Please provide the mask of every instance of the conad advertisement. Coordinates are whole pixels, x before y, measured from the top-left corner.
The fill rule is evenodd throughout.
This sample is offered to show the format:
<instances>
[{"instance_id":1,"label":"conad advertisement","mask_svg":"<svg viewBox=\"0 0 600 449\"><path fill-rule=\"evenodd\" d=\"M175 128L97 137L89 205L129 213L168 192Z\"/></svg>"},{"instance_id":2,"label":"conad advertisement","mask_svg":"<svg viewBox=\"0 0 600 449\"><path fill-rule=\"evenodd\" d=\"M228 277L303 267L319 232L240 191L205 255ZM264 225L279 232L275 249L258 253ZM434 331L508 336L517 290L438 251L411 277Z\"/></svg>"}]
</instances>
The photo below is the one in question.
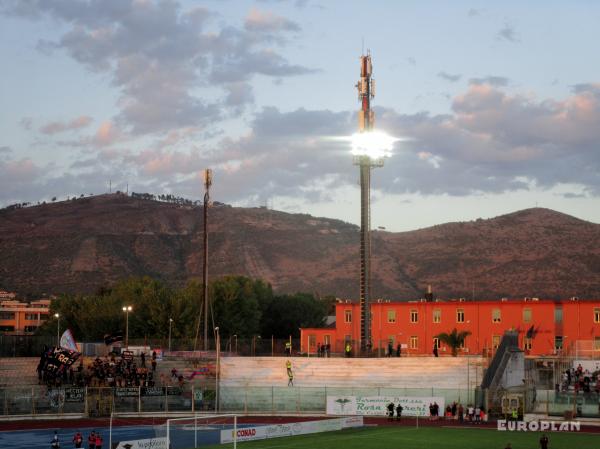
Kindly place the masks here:
<instances>
[{"instance_id":1,"label":"conad advertisement","mask_svg":"<svg viewBox=\"0 0 600 449\"><path fill-rule=\"evenodd\" d=\"M332 415L350 415L373 416L385 416L387 413L387 407L390 402L394 402L395 408L399 403L403 406L402 416L429 416L429 404L438 403L440 416L444 414L445 402L444 397L409 397L387 396L371 396L367 397L359 396L327 396L327 414Z\"/></svg>"},{"instance_id":2,"label":"conad advertisement","mask_svg":"<svg viewBox=\"0 0 600 449\"><path fill-rule=\"evenodd\" d=\"M362 417L347 417L349 418L327 419L315 421L300 422L239 428L237 430L237 441L259 440L262 439L282 437L331 431L339 430L351 427L359 427L363 426L363 421ZM234 438L234 430L221 430L221 444L233 442Z\"/></svg>"}]
</instances>

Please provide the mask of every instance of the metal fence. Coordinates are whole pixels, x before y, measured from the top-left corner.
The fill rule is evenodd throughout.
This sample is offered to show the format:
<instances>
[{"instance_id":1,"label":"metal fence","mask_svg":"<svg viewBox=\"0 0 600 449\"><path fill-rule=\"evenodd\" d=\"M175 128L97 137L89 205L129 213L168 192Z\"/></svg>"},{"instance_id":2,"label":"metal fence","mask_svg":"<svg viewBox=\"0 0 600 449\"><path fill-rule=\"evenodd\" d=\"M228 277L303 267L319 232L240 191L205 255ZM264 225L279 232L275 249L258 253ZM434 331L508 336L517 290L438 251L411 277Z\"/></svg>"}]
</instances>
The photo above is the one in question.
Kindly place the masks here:
<instances>
[{"instance_id":1,"label":"metal fence","mask_svg":"<svg viewBox=\"0 0 600 449\"><path fill-rule=\"evenodd\" d=\"M575 393L574 391L560 392L553 390L538 390L536 393L534 412L552 416L566 416L579 417L600 418L600 393L594 391L585 393L581 392Z\"/></svg>"},{"instance_id":2,"label":"metal fence","mask_svg":"<svg viewBox=\"0 0 600 449\"><path fill-rule=\"evenodd\" d=\"M326 409L327 396L384 396L407 397L444 397L446 405L455 401L466 405L475 401L475 391L467 389L409 388L396 388L374 387L369 388L333 387L237 387L221 386L219 393L219 411L244 412L262 412L277 413L288 412L292 413L313 412L324 413Z\"/></svg>"},{"instance_id":3,"label":"metal fence","mask_svg":"<svg viewBox=\"0 0 600 449\"><path fill-rule=\"evenodd\" d=\"M111 412L119 413L160 412L194 412L215 410L215 390L198 388L193 386L188 389L173 386L161 387L76 387L50 388L43 386L29 386L25 387L6 388L0 389L0 402L1 410L0 415L42 415L81 414L93 417L110 416Z\"/></svg>"}]
</instances>

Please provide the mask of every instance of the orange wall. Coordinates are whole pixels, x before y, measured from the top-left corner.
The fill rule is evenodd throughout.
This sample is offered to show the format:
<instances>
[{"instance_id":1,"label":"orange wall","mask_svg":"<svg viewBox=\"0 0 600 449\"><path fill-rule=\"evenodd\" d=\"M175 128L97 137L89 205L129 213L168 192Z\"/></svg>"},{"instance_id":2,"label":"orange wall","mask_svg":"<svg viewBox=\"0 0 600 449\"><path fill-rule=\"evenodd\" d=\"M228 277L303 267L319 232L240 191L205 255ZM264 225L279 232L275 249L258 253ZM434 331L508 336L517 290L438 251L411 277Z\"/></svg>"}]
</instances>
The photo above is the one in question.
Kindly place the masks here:
<instances>
[{"instance_id":1,"label":"orange wall","mask_svg":"<svg viewBox=\"0 0 600 449\"><path fill-rule=\"evenodd\" d=\"M35 326L38 327L48 319L49 310L47 308L21 307L7 308L9 307L0 309L0 312L4 314L12 314L13 318L2 319L2 315L0 315L0 329L6 327L10 327L14 330L7 330L6 333L32 333L32 329L27 331L25 329L31 329ZM26 317L31 315L36 317L33 319L27 319Z\"/></svg>"},{"instance_id":2,"label":"orange wall","mask_svg":"<svg viewBox=\"0 0 600 449\"><path fill-rule=\"evenodd\" d=\"M600 301L564 301L558 302L546 300L535 301L509 300L508 301L446 302L393 302L371 303L373 348L387 347L388 338L394 339L394 348L397 343L409 345L411 336L418 337L418 349L403 348L403 353L431 354L434 336L442 332L450 332L455 328L460 331L466 330L471 332L466 342L466 347L463 353L480 354L487 349L491 349L494 336L501 337L506 330L515 329L519 331L519 341L522 348L527 330L534 326L535 332L529 354L535 355L554 354L555 336L562 335L564 348L579 340L592 340L596 337L600 337L600 323L594 322L594 309L600 308ZM343 343L346 335L351 335L353 340L357 342L360 337L360 306L355 303L338 303L336 307L336 328L324 329L302 329L302 351L307 352L309 335L314 335L316 343L323 343L324 334L332 334L332 351L341 352L344 345L334 347L333 339ZM555 308L562 308L562 323L555 322ZM457 322L457 309L464 309L464 323ZM494 308L500 310L500 322L494 322L492 318ZM410 319L411 310L417 310L419 320L413 324ZM345 323L345 310L352 311L352 323ZM441 317L439 324L434 322L433 315L435 310L439 310ZM395 323L388 322L388 311L395 311ZM525 321L524 309L531 310L531 318L529 322ZM442 346L439 354L449 354L449 349ZM316 350L316 345L310 349L312 353Z\"/></svg>"}]
</instances>

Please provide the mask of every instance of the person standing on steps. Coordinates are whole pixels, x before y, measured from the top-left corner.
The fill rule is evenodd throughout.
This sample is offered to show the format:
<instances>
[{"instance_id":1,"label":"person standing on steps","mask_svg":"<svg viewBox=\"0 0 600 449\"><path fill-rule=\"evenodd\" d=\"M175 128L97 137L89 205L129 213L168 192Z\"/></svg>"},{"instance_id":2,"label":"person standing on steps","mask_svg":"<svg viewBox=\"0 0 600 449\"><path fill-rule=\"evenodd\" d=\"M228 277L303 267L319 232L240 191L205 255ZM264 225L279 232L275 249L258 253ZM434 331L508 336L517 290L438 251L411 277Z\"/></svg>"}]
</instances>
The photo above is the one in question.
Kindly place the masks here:
<instances>
[{"instance_id":1,"label":"person standing on steps","mask_svg":"<svg viewBox=\"0 0 600 449\"><path fill-rule=\"evenodd\" d=\"M290 360L287 360L286 364L286 368L288 377L288 386L292 386L293 388L293 377L292 364Z\"/></svg>"}]
</instances>

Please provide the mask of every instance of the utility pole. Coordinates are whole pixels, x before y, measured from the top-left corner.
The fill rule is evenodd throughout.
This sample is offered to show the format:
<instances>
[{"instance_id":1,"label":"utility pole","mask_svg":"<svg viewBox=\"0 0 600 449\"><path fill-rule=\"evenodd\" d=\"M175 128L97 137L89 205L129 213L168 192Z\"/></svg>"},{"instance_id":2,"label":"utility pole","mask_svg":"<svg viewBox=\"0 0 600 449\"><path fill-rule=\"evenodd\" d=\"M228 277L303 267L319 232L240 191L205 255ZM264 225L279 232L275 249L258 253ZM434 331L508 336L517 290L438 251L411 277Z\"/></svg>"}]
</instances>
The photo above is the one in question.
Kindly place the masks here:
<instances>
[{"instance_id":1,"label":"utility pole","mask_svg":"<svg viewBox=\"0 0 600 449\"><path fill-rule=\"evenodd\" d=\"M204 229L203 230L203 296L204 306L204 350L208 352L208 315L209 309L208 286L208 210L210 198L210 187L212 183L212 169L205 169L204 178L204 182L205 192L204 197L203 220Z\"/></svg>"}]
</instances>

